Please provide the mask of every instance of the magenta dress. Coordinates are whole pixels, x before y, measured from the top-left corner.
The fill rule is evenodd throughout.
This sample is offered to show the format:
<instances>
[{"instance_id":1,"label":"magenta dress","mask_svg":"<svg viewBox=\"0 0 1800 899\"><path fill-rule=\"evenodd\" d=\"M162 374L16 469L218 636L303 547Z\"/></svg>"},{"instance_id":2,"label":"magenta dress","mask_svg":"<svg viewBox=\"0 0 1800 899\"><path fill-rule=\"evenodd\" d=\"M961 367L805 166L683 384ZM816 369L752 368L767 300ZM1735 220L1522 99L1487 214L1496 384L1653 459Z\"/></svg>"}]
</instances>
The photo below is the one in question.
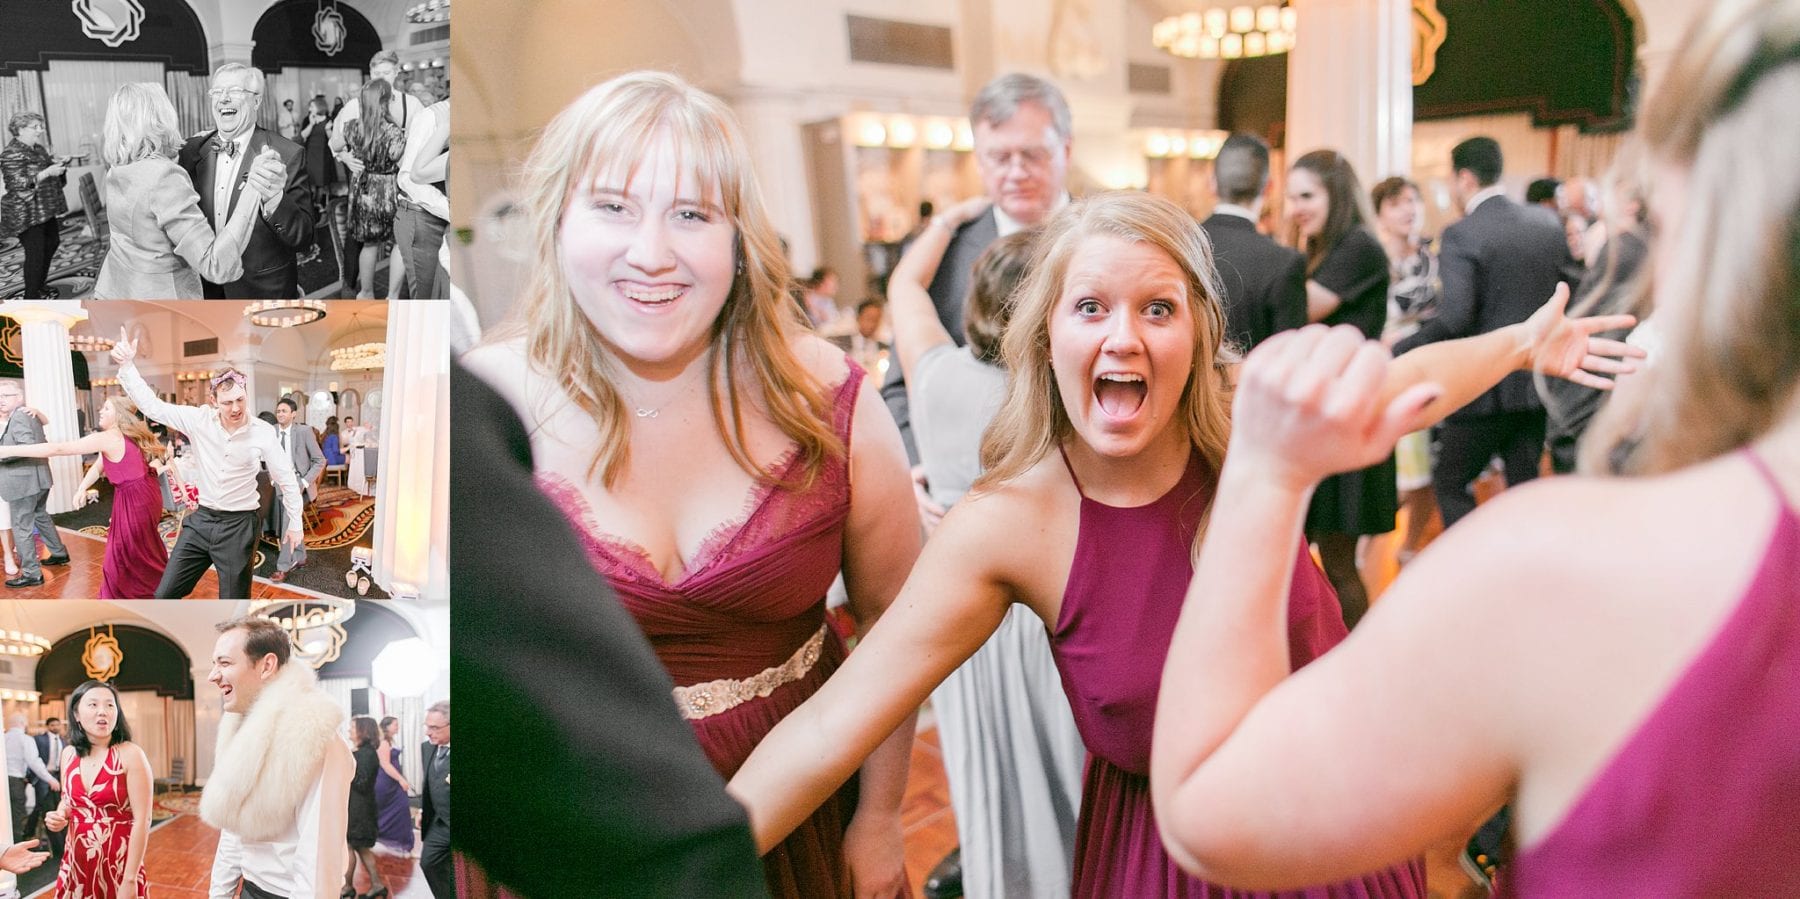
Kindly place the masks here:
<instances>
[{"instance_id":1,"label":"magenta dress","mask_svg":"<svg viewBox=\"0 0 1800 899\"><path fill-rule=\"evenodd\" d=\"M161 491L136 442L126 438L124 454L117 463L101 455L104 474L114 486L113 504L104 555L100 599L153 599L167 563L167 549L157 527L163 512Z\"/></svg>"},{"instance_id":2,"label":"magenta dress","mask_svg":"<svg viewBox=\"0 0 1800 899\"><path fill-rule=\"evenodd\" d=\"M1279 892L1239 891L1199 880L1183 872L1162 846L1153 812L1148 776L1153 721L1165 659L1192 575L1191 544L1210 499L1214 480L1200 454L1194 451L1178 484L1148 505L1129 508L1110 507L1082 495L1079 534L1052 646L1077 725L1089 751L1077 828L1072 894L1076 897L1297 897L1341 899L1426 896L1422 858L1336 884ZM1347 635L1335 593L1302 544L1297 551L1289 603L1289 651L1296 670L1328 650ZM1372 815L1405 814L1404 809L1370 809ZM1213 527L1232 526L1215 518Z\"/></svg>"},{"instance_id":3,"label":"magenta dress","mask_svg":"<svg viewBox=\"0 0 1800 899\"><path fill-rule=\"evenodd\" d=\"M1648 717L1580 796L1555 828L1520 854L1502 878L1507 894L1524 897L1800 897L1800 725L1800 520L1760 458L1746 453L1768 482L1783 506L1761 562L1738 606Z\"/></svg>"},{"instance_id":4,"label":"magenta dress","mask_svg":"<svg viewBox=\"0 0 1800 899\"><path fill-rule=\"evenodd\" d=\"M554 474L538 474L538 485L572 522L595 564L641 627L678 687L719 679L745 679L790 661L823 632L818 658L803 676L718 714L690 720L701 746L721 775L729 780L769 730L815 692L842 662L846 647L825 623L825 597L839 571L850 498L847 459L829 459L811 487L799 492L760 486L748 497L746 518L717 527L674 583L665 582L640 547L602 532L576 486ZM852 895L842 852L843 832L854 810L855 778L763 858L767 886L774 897L847 897ZM851 417L863 371L851 362L850 373L833 398L835 431L849 449ZM798 457L791 451L774 469L784 475L798 470Z\"/></svg>"}]
</instances>

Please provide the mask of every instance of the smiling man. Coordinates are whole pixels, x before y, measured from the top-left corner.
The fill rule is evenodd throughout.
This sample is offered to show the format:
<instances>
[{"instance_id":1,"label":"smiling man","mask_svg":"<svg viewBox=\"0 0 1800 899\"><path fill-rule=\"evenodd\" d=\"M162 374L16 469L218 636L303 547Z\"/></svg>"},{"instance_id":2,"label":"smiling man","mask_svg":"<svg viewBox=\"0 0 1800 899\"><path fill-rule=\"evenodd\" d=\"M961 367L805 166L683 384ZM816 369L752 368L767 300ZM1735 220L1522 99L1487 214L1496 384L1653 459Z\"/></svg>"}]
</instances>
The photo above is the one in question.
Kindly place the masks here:
<instances>
[{"instance_id":1,"label":"smiling man","mask_svg":"<svg viewBox=\"0 0 1800 899\"><path fill-rule=\"evenodd\" d=\"M204 296L209 299L290 299L299 297L297 251L312 244L315 215L301 145L257 124L266 83L262 71L233 62L220 67L213 76L208 102L216 129L191 138L179 153L179 165L188 173L199 196L201 210L219 231L239 202L256 202L257 193L243 194L252 161L268 147L281 158L284 190L262 202L259 218L244 249L242 277L227 284L204 283Z\"/></svg>"},{"instance_id":2,"label":"smiling man","mask_svg":"<svg viewBox=\"0 0 1800 899\"><path fill-rule=\"evenodd\" d=\"M287 633L269 618L247 616L220 622L208 682L219 689L224 704L213 766L201 799L201 818L221 831L211 874L210 899L328 899L336 895L347 854L348 795L355 766L349 748L338 734L346 713L329 694L320 689L309 666L290 663L291 647Z\"/></svg>"},{"instance_id":3,"label":"smiling man","mask_svg":"<svg viewBox=\"0 0 1800 899\"><path fill-rule=\"evenodd\" d=\"M165 402L147 385L136 366L136 345L123 329L111 353L122 387L147 418L186 433L199 462L196 477L200 508L186 519L157 589L156 599L183 598L192 590L209 566L218 570L219 599L249 599L260 503L256 482L259 466L266 466L281 498L285 530L280 542L284 554L303 545L301 493L290 453L282 448L275 428L247 412L247 378L231 368L210 380L211 407L192 407Z\"/></svg>"}]
</instances>

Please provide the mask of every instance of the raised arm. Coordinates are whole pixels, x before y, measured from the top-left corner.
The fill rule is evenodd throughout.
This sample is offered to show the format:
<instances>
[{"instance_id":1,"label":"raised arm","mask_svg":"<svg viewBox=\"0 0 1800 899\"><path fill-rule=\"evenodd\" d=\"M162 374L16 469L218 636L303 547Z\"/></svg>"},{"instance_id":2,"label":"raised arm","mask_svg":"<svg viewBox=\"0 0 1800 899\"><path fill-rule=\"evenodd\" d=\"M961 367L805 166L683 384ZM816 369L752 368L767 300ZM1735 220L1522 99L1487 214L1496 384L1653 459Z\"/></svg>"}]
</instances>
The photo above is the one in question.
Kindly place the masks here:
<instances>
[{"instance_id":1,"label":"raised arm","mask_svg":"<svg viewBox=\"0 0 1800 899\"><path fill-rule=\"evenodd\" d=\"M110 354L113 361L119 366L118 378L127 395L146 417L178 430L192 433L204 420L205 412L197 408L165 402L144 381L135 364L137 348L125 329L121 328L120 337Z\"/></svg>"},{"instance_id":2,"label":"raised arm","mask_svg":"<svg viewBox=\"0 0 1800 899\"><path fill-rule=\"evenodd\" d=\"M1603 375L1625 374L1636 370L1630 359L1643 357L1643 351L1619 341L1591 336L1600 332L1631 327L1636 320L1630 315L1605 315L1571 319L1564 315L1569 296L1567 284L1559 284L1552 298L1524 322L1472 337L1426 344L1395 358L1388 367L1381 398L1389 401L1415 385L1431 382L1443 388L1437 399L1422 409L1410 430L1417 430L1438 422L1489 389L1514 370L1536 370L1598 389L1610 389L1612 381Z\"/></svg>"},{"instance_id":3,"label":"raised arm","mask_svg":"<svg viewBox=\"0 0 1800 899\"><path fill-rule=\"evenodd\" d=\"M413 163L412 178L423 185L446 179L449 156L448 146L450 131L449 106L445 104L435 104L427 110L433 111L432 120L433 126Z\"/></svg>"},{"instance_id":4,"label":"raised arm","mask_svg":"<svg viewBox=\"0 0 1800 899\"><path fill-rule=\"evenodd\" d=\"M993 204L983 196L964 201L933 217L927 227L915 238L890 275L888 290L888 301L896 351L903 372L915 372L917 360L933 347L952 342L953 338L943 326L928 290L938 271L944 255L958 228L985 213Z\"/></svg>"},{"instance_id":5,"label":"raised arm","mask_svg":"<svg viewBox=\"0 0 1800 899\"><path fill-rule=\"evenodd\" d=\"M810 698L771 731L728 784L728 790L748 809L759 852L768 851L818 808L886 738L912 716L934 688L995 631L1014 599L1000 561L1008 549L993 545L997 534L1014 546L1030 545L1034 535L993 496L974 495L955 506L924 549L900 593L841 668Z\"/></svg>"}]
</instances>

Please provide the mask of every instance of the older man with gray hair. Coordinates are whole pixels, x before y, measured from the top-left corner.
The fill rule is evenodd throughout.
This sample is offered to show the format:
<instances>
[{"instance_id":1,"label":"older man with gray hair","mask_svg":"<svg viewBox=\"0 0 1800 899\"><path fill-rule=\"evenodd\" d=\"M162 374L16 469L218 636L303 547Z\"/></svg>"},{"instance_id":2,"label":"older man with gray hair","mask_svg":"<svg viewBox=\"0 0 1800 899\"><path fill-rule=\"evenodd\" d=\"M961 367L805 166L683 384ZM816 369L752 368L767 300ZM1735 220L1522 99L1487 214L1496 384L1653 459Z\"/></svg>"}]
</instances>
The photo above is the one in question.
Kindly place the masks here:
<instances>
[{"instance_id":1,"label":"older man with gray hair","mask_svg":"<svg viewBox=\"0 0 1800 899\"><path fill-rule=\"evenodd\" d=\"M219 231L240 202L259 202L255 192L243 195L252 161L267 147L280 157L282 192L260 200L261 208L243 254L243 274L238 280L223 284L203 282L206 299L293 299L304 295L299 291L297 253L313 242L315 214L301 145L257 124L266 82L261 70L231 62L216 69L209 92L211 112L216 129L191 138L178 154L178 163L188 174L200 199L200 209Z\"/></svg>"},{"instance_id":2,"label":"older man with gray hair","mask_svg":"<svg viewBox=\"0 0 1800 899\"><path fill-rule=\"evenodd\" d=\"M70 558L45 505L52 482L49 462L41 458L0 458L0 496L10 508L10 520L20 560L20 573L4 583L11 588L41 586L44 581L32 534L34 526L52 554L40 564L67 565ZM0 446L29 445L47 442L42 423L25 409L23 385L16 379L0 379Z\"/></svg>"}]
</instances>

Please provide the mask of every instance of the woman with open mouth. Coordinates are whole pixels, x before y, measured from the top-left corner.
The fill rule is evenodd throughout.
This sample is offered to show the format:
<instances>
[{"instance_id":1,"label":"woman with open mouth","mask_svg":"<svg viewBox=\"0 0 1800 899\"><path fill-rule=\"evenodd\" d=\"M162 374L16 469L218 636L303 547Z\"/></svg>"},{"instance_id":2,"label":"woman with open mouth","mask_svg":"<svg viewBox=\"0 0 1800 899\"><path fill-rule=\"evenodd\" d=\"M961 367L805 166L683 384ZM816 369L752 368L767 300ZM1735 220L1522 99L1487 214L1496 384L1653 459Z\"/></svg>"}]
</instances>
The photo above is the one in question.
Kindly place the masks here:
<instances>
[{"instance_id":1,"label":"woman with open mouth","mask_svg":"<svg viewBox=\"0 0 1800 899\"><path fill-rule=\"evenodd\" d=\"M146 753L132 741L117 693L111 685L90 679L79 686L67 701L72 721L69 743L54 767L62 787L59 807L46 815L46 825L53 831L70 829L54 895L90 899L148 899L147 876L142 868L150 832L153 777Z\"/></svg>"},{"instance_id":2,"label":"woman with open mouth","mask_svg":"<svg viewBox=\"0 0 1800 899\"><path fill-rule=\"evenodd\" d=\"M1217 895L1224 891L1184 872L1162 846L1148 791L1151 726L1165 654L1182 606L1201 533L1239 526L1209 513L1230 427L1229 403L1238 360L1221 346L1224 317L1209 242L1190 214L1165 199L1117 192L1073 202L1046 226L1004 339L1007 396L983 443L986 474L942 521L891 608L832 679L767 735L728 786L748 808L759 847L773 845L835 790L868 753L989 637L1016 601L1042 619L1089 756L1077 833L1072 893L1079 897ZM1503 331L1419 349L1393 365L1384 391L1412 402L1409 423L1419 427L1445 415L1519 366L1606 385L1581 364L1609 373L1628 370L1625 345L1588 337L1630 317L1571 320L1563 316L1564 290L1526 322ZM1283 637L1295 669L1327 651L1347 635L1335 597L1297 535L1265 534L1283 545L1284 570L1292 569ZM1425 895L1422 864L1416 860L1374 865L1339 882L1291 891L1297 896L1418 897ZM1408 809L1375 805L1366 814L1404 818Z\"/></svg>"}]
</instances>

